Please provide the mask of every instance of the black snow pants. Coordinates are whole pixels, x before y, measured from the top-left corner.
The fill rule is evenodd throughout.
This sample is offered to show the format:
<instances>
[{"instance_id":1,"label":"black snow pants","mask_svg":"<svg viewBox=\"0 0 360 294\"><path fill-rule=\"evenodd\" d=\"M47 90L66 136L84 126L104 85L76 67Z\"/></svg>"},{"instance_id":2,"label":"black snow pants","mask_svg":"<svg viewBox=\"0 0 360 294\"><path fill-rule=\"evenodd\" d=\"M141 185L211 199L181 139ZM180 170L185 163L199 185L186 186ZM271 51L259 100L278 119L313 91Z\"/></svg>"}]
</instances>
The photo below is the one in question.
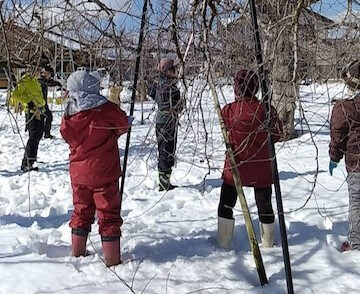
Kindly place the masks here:
<instances>
[{"instance_id":1,"label":"black snow pants","mask_svg":"<svg viewBox=\"0 0 360 294\"><path fill-rule=\"evenodd\" d=\"M270 186L265 188L254 188L255 195L255 199L258 211L259 217L260 222L268 224L274 222L274 214L271 202L272 189ZM237 192L235 186L223 183L221 189L220 200L218 208L218 216L229 219L233 219L233 209L232 209L235 205L238 197Z\"/></svg>"},{"instance_id":2,"label":"black snow pants","mask_svg":"<svg viewBox=\"0 0 360 294\"><path fill-rule=\"evenodd\" d=\"M160 123L156 123L156 134L158 146L158 172L170 173L175 162L175 155L177 139L177 123L165 123L167 124Z\"/></svg>"},{"instance_id":3,"label":"black snow pants","mask_svg":"<svg viewBox=\"0 0 360 294\"><path fill-rule=\"evenodd\" d=\"M51 127L53 119L53 116L51 111L48 106L47 104L45 107L45 118L44 129L43 129L45 137L50 135Z\"/></svg>"},{"instance_id":4,"label":"black snow pants","mask_svg":"<svg viewBox=\"0 0 360 294\"><path fill-rule=\"evenodd\" d=\"M22 162L22 168L28 166L28 162L30 168L36 160L37 156L38 146L43 134L44 126L44 115L40 115L40 120L36 118L34 114L32 113L27 113L26 116L26 121L27 127L26 127L29 133L29 138L25 148L25 151L24 156Z\"/></svg>"}]
</instances>

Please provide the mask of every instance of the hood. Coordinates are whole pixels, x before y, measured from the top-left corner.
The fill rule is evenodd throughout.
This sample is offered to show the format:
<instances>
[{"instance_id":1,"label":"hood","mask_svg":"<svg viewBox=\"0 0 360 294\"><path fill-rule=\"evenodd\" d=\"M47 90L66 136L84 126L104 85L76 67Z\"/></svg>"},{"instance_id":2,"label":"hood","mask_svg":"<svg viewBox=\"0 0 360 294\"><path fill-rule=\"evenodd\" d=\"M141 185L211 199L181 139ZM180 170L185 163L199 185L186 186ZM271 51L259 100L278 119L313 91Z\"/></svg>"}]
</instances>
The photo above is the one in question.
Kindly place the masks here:
<instances>
[{"instance_id":1,"label":"hood","mask_svg":"<svg viewBox=\"0 0 360 294\"><path fill-rule=\"evenodd\" d=\"M255 97L259 89L259 79L257 74L253 71L251 70L241 69L235 74L234 81L234 86L235 100L237 100L245 98L250 98Z\"/></svg>"},{"instance_id":2,"label":"hood","mask_svg":"<svg viewBox=\"0 0 360 294\"><path fill-rule=\"evenodd\" d=\"M67 105L65 111L65 115L73 115L85 110L96 108L106 103L108 101L104 96L100 95L100 78L98 72L76 71L70 75L67 81L67 88L69 92L69 97Z\"/></svg>"}]
</instances>

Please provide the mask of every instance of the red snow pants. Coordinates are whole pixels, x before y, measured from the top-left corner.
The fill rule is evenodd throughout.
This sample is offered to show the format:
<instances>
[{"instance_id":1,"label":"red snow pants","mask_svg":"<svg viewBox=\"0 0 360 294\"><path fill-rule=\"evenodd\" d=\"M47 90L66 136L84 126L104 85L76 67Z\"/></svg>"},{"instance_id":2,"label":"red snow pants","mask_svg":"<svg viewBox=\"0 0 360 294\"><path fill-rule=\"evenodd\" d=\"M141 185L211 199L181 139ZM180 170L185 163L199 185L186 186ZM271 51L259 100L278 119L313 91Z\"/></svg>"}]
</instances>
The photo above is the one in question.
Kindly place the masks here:
<instances>
[{"instance_id":1,"label":"red snow pants","mask_svg":"<svg viewBox=\"0 0 360 294\"><path fill-rule=\"evenodd\" d=\"M94 222L95 218L95 211L98 217L99 230L100 236L115 237L121 237L120 225L124 222L120 216L121 205L119 195L119 180L103 185L100 187L94 187L75 184L72 184L74 210L72 216L71 215L70 227L74 229L82 229L88 232L91 232L91 226Z\"/></svg>"}]
</instances>

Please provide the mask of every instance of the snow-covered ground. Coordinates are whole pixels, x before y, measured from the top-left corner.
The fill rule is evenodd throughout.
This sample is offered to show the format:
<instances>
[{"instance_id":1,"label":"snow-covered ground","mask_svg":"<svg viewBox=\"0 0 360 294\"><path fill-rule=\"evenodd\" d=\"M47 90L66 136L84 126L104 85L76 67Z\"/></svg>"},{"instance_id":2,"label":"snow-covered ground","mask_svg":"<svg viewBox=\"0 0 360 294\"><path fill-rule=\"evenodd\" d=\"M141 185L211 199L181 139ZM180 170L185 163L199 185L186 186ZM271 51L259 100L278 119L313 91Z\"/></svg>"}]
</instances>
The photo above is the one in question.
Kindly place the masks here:
<instances>
[{"instance_id":1,"label":"snow-covered ground","mask_svg":"<svg viewBox=\"0 0 360 294\"><path fill-rule=\"evenodd\" d=\"M0 100L0 293L112 293L131 293L129 286L137 293L286 293L286 284L279 230L275 233L277 246L271 249L261 250L269 284L261 287L248 241L239 203L235 212L236 224L231 250L227 252L216 247L217 209L221 183L220 179L225 150L211 96L205 91L202 99L189 90L192 110L182 118L178 143L177 162L172 181L181 187L166 193L157 191L157 151L154 130L153 102L144 103L145 124L140 124L140 105L136 105L135 118L132 132L122 214L123 220L121 245L122 252L135 254L135 261L110 269L106 268L101 259L101 241L94 224L87 250L100 253L77 259L70 256L70 231L68 224L72 208L72 200L68 169L68 147L59 134L61 106L53 105L54 120L52 133L56 136L55 140L43 139L40 143L38 158L40 171L22 175L19 171L27 136L24 130L24 116L18 116L19 134L13 121L6 112L4 92ZM295 293L359 293L360 252L339 253L338 249L342 241L346 239L348 199L345 168L343 161L331 177L328 173L329 115L331 98L343 92L343 85L337 84L303 86L301 104L307 120L298 120L297 128L301 136L288 142L276 144L292 269ZM245 190L257 234L259 237L258 220L252 189ZM233 95L230 87L223 87L228 102ZM124 154L125 136L119 139L120 153ZM124 104L123 109L128 111L129 105ZM272 203L276 209L275 196Z\"/></svg>"}]
</instances>

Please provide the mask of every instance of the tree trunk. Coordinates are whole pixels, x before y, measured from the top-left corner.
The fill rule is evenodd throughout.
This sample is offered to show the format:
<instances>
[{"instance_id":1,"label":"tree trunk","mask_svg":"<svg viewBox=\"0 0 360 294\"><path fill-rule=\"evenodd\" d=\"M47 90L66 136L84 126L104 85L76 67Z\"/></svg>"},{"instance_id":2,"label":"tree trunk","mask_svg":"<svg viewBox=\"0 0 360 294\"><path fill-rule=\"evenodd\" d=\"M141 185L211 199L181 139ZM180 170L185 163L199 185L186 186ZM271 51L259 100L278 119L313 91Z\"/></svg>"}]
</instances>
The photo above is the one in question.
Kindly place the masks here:
<instances>
[{"instance_id":1,"label":"tree trunk","mask_svg":"<svg viewBox=\"0 0 360 294\"><path fill-rule=\"evenodd\" d=\"M273 25L279 23L269 31L269 35L263 36L263 40L267 41L267 49L265 55L265 59L268 63L269 77L271 83L272 99L272 104L276 109L283 124L282 140L288 140L295 137L294 124L294 118L296 106L296 101L299 95L299 84L297 80L298 75L294 75L294 68L293 17L286 19L288 16L293 15L297 8L297 3L288 1L276 1L258 1L257 3L259 10L262 15L262 22ZM312 1L303 1L303 6L299 6L299 10L305 7Z\"/></svg>"},{"instance_id":2,"label":"tree trunk","mask_svg":"<svg viewBox=\"0 0 360 294\"><path fill-rule=\"evenodd\" d=\"M270 79L272 83L272 104L277 110L280 118L283 124L282 140L288 140L294 137L294 117L296 106L296 100L298 96L299 89L297 81L293 81L293 55L292 44L290 40L289 35L291 36L291 30L287 28L278 39L273 48L276 52L273 58L270 74Z\"/></svg>"}]
</instances>

